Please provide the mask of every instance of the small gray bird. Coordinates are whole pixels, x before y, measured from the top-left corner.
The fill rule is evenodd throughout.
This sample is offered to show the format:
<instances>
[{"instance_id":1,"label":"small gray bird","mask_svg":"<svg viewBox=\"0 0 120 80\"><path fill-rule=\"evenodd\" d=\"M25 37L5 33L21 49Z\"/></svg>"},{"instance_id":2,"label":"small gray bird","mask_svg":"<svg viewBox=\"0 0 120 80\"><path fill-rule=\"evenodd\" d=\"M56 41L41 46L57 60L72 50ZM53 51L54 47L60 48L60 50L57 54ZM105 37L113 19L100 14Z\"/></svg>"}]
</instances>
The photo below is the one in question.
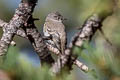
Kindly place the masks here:
<instances>
[{"instance_id":1,"label":"small gray bird","mask_svg":"<svg viewBox=\"0 0 120 80\"><path fill-rule=\"evenodd\" d=\"M65 27L63 23L64 19L65 20L62 15L58 12L53 12L49 14L48 15L46 18L45 23L43 28L44 36L49 37L51 36L52 39L51 40L47 40L47 43L52 45L57 48L58 48L58 51L59 49L61 53L64 54L64 52L66 45L66 36Z\"/></svg>"}]
</instances>

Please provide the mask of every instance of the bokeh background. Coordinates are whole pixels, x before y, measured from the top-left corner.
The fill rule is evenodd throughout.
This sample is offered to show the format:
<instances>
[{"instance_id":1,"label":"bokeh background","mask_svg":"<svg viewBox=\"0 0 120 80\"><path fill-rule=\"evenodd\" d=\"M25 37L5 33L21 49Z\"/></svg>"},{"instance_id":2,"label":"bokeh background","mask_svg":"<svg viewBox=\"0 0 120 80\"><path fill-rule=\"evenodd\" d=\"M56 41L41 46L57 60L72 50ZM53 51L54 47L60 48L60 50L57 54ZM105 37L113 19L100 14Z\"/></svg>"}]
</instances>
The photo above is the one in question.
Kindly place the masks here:
<instances>
[{"instance_id":1,"label":"bokeh background","mask_svg":"<svg viewBox=\"0 0 120 80\"><path fill-rule=\"evenodd\" d=\"M38 3L33 14L35 18L39 18L40 20L35 22L36 25L41 34L43 34L42 32L42 28L45 21L45 18L49 12L58 11L67 19L64 23L66 27L67 36L68 40L68 44L70 41L72 36L78 31L77 28L81 26L84 22L91 14L96 13L105 17L107 15L113 12L113 14L105 19L103 23L103 31L105 32L105 36L107 36L112 43L112 47L108 42L107 43L99 31L95 34L92 40L89 44L85 44L85 49L81 51L81 50L77 48L76 47L75 52L79 54L79 60L87 65L90 69L91 70L87 73L82 72L82 71L75 66L72 67L74 67L70 75L65 78L67 80L120 80L120 0L38 0ZM14 47L10 47L4 65L0 65L0 80L50 80L52 79L57 80L55 77L55 79L50 76L49 75L47 68L41 68L40 65L39 57L38 56L31 45L28 40L15 36L15 38L14 39L18 46ZM20 2L20 0L0 0L0 19L2 19L7 22L13 17L15 10ZM2 35L2 29L0 29L0 38Z\"/></svg>"}]
</instances>

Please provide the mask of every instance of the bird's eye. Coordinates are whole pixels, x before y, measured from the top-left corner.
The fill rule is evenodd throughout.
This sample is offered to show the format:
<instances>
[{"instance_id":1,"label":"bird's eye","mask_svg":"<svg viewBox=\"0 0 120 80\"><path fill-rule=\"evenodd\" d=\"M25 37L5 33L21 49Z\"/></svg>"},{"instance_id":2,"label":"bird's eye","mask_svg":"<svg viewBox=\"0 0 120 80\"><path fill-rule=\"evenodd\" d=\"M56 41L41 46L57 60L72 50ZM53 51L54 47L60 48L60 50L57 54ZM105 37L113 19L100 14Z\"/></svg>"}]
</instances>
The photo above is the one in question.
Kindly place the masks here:
<instances>
[{"instance_id":1,"label":"bird's eye","mask_svg":"<svg viewBox=\"0 0 120 80\"><path fill-rule=\"evenodd\" d=\"M54 16L55 19L58 20L59 20L59 17L58 16Z\"/></svg>"}]
</instances>

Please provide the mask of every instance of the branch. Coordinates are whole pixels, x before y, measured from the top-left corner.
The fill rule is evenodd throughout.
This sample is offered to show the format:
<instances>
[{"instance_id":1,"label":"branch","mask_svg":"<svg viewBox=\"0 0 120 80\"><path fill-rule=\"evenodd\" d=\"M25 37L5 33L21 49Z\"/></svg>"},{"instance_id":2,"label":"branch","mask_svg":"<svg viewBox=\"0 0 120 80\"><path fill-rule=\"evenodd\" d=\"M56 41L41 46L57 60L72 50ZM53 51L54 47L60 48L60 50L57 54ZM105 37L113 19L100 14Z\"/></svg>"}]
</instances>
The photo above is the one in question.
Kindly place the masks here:
<instances>
[{"instance_id":1,"label":"branch","mask_svg":"<svg viewBox=\"0 0 120 80\"><path fill-rule=\"evenodd\" d=\"M2 25L0 26L5 26L4 30L3 28L3 33L2 37L0 41L0 56L1 56L5 55L11 42L12 41L14 36L18 29L19 28L22 26L32 13L37 1L38 0L34 0L34 2L31 0L22 0L21 3L20 3L18 8L17 8L13 17L7 25L2 24L4 22L1 20L2 23L1 23Z\"/></svg>"},{"instance_id":2,"label":"branch","mask_svg":"<svg viewBox=\"0 0 120 80\"><path fill-rule=\"evenodd\" d=\"M46 45L43 40L41 35L38 31L34 23L34 18L33 20L32 14L25 24L27 25L24 25L23 30L22 29L18 31L18 33L17 34L28 39L31 43L39 57L40 57L41 61L41 63L47 63L51 65L54 61L50 53L49 54L49 50L48 50Z\"/></svg>"},{"instance_id":3,"label":"branch","mask_svg":"<svg viewBox=\"0 0 120 80\"><path fill-rule=\"evenodd\" d=\"M40 58L42 63L48 63L50 64L54 62L53 58L51 56L48 52L49 52L46 47L46 46L43 41L41 36L35 26L34 23L32 16L32 13L36 4L37 0L22 0L20 4L19 5L18 10L17 8L13 17L10 21L9 23L5 23L4 21L0 20L0 26L4 27L3 31L4 31L3 35L0 42L1 46L0 44L0 54L1 56L5 55L5 54L7 51L10 44L10 42L13 46L14 45L16 44L12 41L15 34L16 34L25 38L29 39L35 50L38 54ZM20 29L21 26L27 27L31 27L29 28L23 28L25 29L24 31L21 27ZM31 25L29 26L23 26L27 24L27 25Z\"/></svg>"}]
</instances>

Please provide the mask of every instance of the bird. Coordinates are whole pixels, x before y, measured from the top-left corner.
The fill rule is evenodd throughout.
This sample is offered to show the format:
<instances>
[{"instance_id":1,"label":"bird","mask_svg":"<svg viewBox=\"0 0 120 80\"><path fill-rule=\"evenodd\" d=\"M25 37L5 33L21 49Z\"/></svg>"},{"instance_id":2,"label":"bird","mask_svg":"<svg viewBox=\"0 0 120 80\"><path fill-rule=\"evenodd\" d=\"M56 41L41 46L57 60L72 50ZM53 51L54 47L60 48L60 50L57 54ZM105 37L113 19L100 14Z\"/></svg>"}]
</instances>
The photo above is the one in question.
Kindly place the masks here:
<instances>
[{"instance_id":1,"label":"bird","mask_svg":"<svg viewBox=\"0 0 120 80\"><path fill-rule=\"evenodd\" d=\"M64 54L64 51L66 47L67 41L65 27L63 23L64 20L66 20L58 11L54 11L54 12L49 13L46 18L45 21L43 28L43 32L45 37L51 37L51 39L46 41L48 42L47 43L53 46L59 50L61 54Z\"/></svg>"}]
</instances>

